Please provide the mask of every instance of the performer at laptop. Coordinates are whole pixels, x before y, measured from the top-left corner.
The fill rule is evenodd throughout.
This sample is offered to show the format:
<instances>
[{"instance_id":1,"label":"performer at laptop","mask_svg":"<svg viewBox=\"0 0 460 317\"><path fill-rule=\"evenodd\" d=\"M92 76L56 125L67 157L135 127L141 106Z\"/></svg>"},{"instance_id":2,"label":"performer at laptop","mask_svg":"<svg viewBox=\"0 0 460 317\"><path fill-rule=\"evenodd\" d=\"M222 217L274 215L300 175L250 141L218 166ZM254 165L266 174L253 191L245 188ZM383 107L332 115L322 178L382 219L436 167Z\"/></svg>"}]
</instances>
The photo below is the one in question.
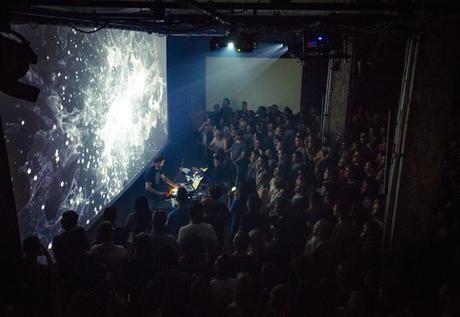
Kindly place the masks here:
<instances>
[{"instance_id":1,"label":"performer at laptop","mask_svg":"<svg viewBox=\"0 0 460 317\"><path fill-rule=\"evenodd\" d=\"M154 158L152 166L146 171L144 175L145 181L145 194L149 202L149 206L151 210L155 209L168 194L168 193L165 189L164 183L170 186L175 188L179 188L179 185L170 180L163 172L162 168L165 163L165 158L162 156L158 156Z\"/></svg>"}]
</instances>

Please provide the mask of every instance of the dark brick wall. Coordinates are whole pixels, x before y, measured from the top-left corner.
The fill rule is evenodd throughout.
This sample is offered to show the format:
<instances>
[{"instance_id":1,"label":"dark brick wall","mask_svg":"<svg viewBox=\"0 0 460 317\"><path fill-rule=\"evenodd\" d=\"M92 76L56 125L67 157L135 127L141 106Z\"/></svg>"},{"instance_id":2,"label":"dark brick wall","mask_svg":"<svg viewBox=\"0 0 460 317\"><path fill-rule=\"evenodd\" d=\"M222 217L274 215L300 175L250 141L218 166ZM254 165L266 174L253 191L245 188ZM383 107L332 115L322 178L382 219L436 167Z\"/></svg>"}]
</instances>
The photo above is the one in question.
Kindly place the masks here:
<instances>
[{"instance_id":1,"label":"dark brick wall","mask_svg":"<svg viewBox=\"0 0 460 317\"><path fill-rule=\"evenodd\" d=\"M397 209L394 240L395 246L403 249L418 244L425 239L429 238L433 224L438 199L441 194L441 172L442 162L448 146L449 126L456 93L456 83L460 69L460 36L455 25L459 25L457 20L448 21L444 20L431 23L425 26L424 32L421 37L414 79L414 87L409 116L408 127Z\"/></svg>"}]
</instances>

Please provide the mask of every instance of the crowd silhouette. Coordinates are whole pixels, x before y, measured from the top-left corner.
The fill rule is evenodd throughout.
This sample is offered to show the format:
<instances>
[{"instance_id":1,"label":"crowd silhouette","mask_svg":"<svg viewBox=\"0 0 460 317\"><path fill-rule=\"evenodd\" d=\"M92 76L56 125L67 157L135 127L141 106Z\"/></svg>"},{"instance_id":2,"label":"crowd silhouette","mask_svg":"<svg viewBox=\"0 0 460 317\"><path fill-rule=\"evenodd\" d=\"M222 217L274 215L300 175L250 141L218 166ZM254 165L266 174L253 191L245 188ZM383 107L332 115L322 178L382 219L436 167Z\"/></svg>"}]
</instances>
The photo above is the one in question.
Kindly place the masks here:
<instances>
[{"instance_id":1,"label":"crowd silhouette","mask_svg":"<svg viewBox=\"0 0 460 317\"><path fill-rule=\"evenodd\" d=\"M217 106L196 132L199 148L212 174L213 182L202 201L189 201L185 189L178 189L178 208L168 214L157 210L150 211L145 197L138 197L124 226L117 227L117 210L112 207L106 209L95 240L89 242L87 233L78 224L78 213L70 210L63 213L61 218L62 232L53 239L51 255L35 236L27 237L23 243L23 283L13 291L15 302L7 311L10 315L35 316L371 316L459 316L456 303L460 298L455 274L459 263L459 242L458 189L460 146L458 135L453 137L443 172L445 193L438 214L437 233L433 238L439 263L432 284L422 278L413 283L405 283L399 272L393 271L389 274L383 270L381 248L384 219L386 158L387 148L386 114L370 114L362 109L354 115L344 135L338 134L333 137L321 136L319 113L313 108L306 113L295 114L287 107L281 112L276 105L250 112L245 104L237 111L233 111L226 99L222 106Z\"/></svg>"}]
</instances>

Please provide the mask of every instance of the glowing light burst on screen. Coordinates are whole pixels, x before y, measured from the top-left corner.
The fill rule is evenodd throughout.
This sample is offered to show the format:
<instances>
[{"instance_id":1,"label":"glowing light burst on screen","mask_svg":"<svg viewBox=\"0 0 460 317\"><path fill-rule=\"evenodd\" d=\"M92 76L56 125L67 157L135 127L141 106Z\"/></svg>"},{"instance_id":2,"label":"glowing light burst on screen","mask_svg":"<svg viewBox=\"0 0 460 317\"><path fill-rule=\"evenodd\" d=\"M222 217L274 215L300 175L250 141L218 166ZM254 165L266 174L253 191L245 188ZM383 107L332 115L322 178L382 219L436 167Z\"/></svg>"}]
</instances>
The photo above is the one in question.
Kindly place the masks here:
<instances>
[{"instance_id":1,"label":"glowing light burst on screen","mask_svg":"<svg viewBox=\"0 0 460 317\"><path fill-rule=\"evenodd\" d=\"M41 82L42 91L38 105L31 108L35 115L42 120L45 126L34 132L32 145L27 154L27 160L19 170L28 177L30 198L19 214L23 232L35 232L45 238L55 233L60 213L68 208L79 211L81 224L87 224L107 204L126 187L127 183L141 170L167 141L167 121L165 63L165 40L154 36L138 32L115 30L103 30L94 34L82 34L68 28L57 27L52 41L48 38L47 27L43 27L41 40L47 45L54 44L47 56L41 56L43 63L29 73L29 80L35 83ZM29 122L21 122L24 129Z\"/></svg>"},{"instance_id":2,"label":"glowing light burst on screen","mask_svg":"<svg viewBox=\"0 0 460 317\"><path fill-rule=\"evenodd\" d=\"M145 142L149 139L150 129L157 126L159 117L165 117L167 113L160 113L161 109L159 101L163 100L165 84L159 75L158 64L151 63L152 59L142 55L149 54L148 50L141 50L136 46L126 44L133 43L133 39L128 36L123 37L121 42L115 41L121 37L111 38L110 43L105 46L107 65L104 72L100 74L99 89L96 90L89 88L87 94L90 100L97 100L97 104L105 104L106 108L103 124L96 129L95 133L98 140L103 140L104 145L99 158L98 179L107 184L111 184L106 195L111 198L121 191L131 175L128 174L131 169L128 165L138 157L143 155Z\"/></svg>"}]
</instances>

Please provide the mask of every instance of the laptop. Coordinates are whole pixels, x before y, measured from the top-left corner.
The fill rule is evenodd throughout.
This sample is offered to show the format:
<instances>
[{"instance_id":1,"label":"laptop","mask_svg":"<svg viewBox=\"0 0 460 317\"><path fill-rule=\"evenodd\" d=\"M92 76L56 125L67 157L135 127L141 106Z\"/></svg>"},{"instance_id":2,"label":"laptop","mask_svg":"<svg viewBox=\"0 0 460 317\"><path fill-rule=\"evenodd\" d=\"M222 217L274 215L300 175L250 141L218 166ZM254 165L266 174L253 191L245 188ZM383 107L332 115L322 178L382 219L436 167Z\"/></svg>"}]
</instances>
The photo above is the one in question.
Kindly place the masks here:
<instances>
[{"instance_id":1,"label":"laptop","mask_svg":"<svg viewBox=\"0 0 460 317\"><path fill-rule=\"evenodd\" d=\"M192 184L194 190L197 190L198 189L203 178L202 176L196 176Z\"/></svg>"}]
</instances>

